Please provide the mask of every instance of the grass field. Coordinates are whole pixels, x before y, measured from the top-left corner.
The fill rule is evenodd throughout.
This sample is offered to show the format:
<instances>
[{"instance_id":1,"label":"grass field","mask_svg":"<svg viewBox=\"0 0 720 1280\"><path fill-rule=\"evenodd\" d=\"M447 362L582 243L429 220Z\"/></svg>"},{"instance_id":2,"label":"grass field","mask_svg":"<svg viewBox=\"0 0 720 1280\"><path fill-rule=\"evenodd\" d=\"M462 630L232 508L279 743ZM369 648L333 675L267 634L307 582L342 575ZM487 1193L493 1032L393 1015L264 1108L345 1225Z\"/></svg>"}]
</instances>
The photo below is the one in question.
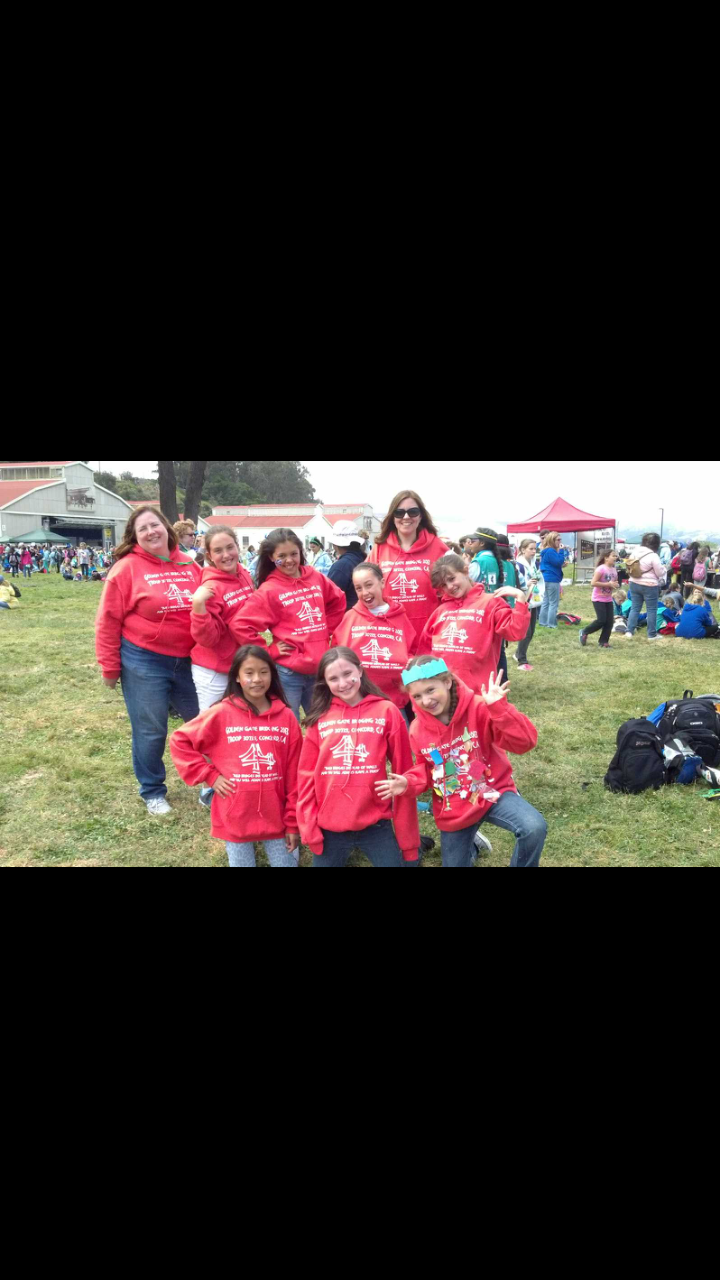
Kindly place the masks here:
<instances>
[{"instance_id":1,"label":"grass field","mask_svg":"<svg viewBox=\"0 0 720 1280\"><path fill-rule=\"evenodd\" d=\"M99 583L78 585L36 575L29 583L21 582L21 610L0 612L0 867L225 867L225 848L209 836L209 816L197 805L197 794L181 785L168 755L169 792L176 816L167 820L151 820L139 799L130 759L130 729L121 695L104 690L94 658L93 624L101 590ZM511 661L512 698L539 728L539 749L517 761L516 775L522 794L544 814L551 830L543 859L544 867L647 867L720 866L720 804L699 799L707 783L633 797L615 797L602 788L619 724L690 688L699 693L720 692L720 643L714 642L618 640L604 653L591 641L585 651L578 645L578 629L561 629L554 633L540 632L530 652L535 672L522 676ZM487 826L495 851L481 861L481 868L508 866L513 837ZM587 587L568 590L564 605L588 619L594 616ZM421 819L424 834L437 835L431 818ZM440 866L439 852L426 859L425 867ZM354 866L370 865L358 854ZM304 851L303 867L312 861Z\"/></svg>"}]
</instances>

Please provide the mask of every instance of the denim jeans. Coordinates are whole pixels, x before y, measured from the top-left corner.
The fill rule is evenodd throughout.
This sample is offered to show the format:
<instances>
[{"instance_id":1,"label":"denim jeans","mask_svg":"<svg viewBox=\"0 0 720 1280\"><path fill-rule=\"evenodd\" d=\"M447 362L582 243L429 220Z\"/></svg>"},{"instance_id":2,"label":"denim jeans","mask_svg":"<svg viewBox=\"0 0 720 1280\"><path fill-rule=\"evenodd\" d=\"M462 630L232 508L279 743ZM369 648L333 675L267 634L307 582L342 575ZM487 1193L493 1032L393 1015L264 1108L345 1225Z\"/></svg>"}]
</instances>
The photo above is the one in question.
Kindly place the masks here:
<instances>
[{"instance_id":1,"label":"denim jeans","mask_svg":"<svg viewBox=\"0 0 720 1280\"><path fill-rule=\"evenodd\" d=\"M516 655L519 666L523 666L528 664L528 650L534 636L538 620L540 609L536 608L531 610L531 615L527 633L524 639L519 643Z\"/></svg>"},{"instance_id":2,"label":"denim jeans","mask_svg":"<svg viewBox=\"0 0 720 1280\"><path fill-rule=\"evenodd\" d=\"M300 706L308 715L310 708L314 689L316 682L316 676L304 676L294 672L288 668L278 664L278 672L284 691L294 715L300 721Z\"/></svg>"},{"instance_id":3,"label":"denim jeans","mask_svg":"<svg viewBox=\"0 0 720 1280\"><path fill-rule=\"evenodd\" d=\"M383 820L368 828L356 832L337 833L323 830L324 850L322 855L314 855L313 863L315 867L346 867L350 853L356 848L360 849L368 858L375 868L402 868L405 864L390 820Z\"/></svg>"},{"instance_id":4,"label":"denim jeans","mask_svg":"<svg viewBox=\"0 0 720 1280\"><path fill-rule=\"evenodd\" d=\"M23 576L27 579L29 579L31 575L32 571L32 567L29 565L25 565L21 567L23 571Z\"/></svg>"},{"instance_id":5,"label":"denim jeans","mask_svg":"<svg viewBox=\"0 0 720 1280\"><path fill-rule=\"evenodd\" d=\"M297 868L299 864L299 850L294 853L289 852L284 839L263 841L268 860L271 868ZM228 842L226 846L230 868L256 868L255 848L253 842L243 843L234 843Z\"/></svg>"},{"instance_id":6,"label":"denim jeans","mask_svg":"<svg viewBox=\"0 0 720 1280\"><path fill-rule=\"evenodd\" d=\"M474 839L482 823L488 822L502 829L512 831L516 836L516 843L510 866L523 868L538 867L547 834L547 825L544 818L527 802L514 792L505 792L496 804L492 806L482 822L458 832L441 832L442 862L444 868L472 868L476 855Z\"/></svg>"},{"instance_id":7,"label":"denim jeans","mask_svg":"<svg viewBox=\"0 0 720 1280\"><path fill-rule=\"evenodd\" d=\"M630 595L632 606L628 622L628 634L634 634L637 629L640 615L643 611L643 601L647 612L648 632L650 638L657 637L657 614L659 594L659 588L646 586L631 582L630 587Z\"/></svg>"},{"instance_id":8,"label":"denim jeans","mask_svg":"<svg viewBox=\"0 0 720 1280\"><path fill-rule=\"evenodd\" d=\"M193 719L199 714L197 694L192 679L190 658L181 659L158 654L142 649L123 638L121 643L122 689L132 728L133 766L143 800L161 798L167 794L165 765L163 759L167 740L169 710L171 703L186 722Z\"/></svg>"},{"instance_id":9,"label":"denim jeans","mask_svg":"<svg viewBox=\"0 0 720 1280\"><path fill-rule=\"evenodd\" d=\"M545 593L540 612L539 626L553 629L557 629L557 615L559 610L561 585L560 583L545 582Z\"/></svg>"}]
</instances>

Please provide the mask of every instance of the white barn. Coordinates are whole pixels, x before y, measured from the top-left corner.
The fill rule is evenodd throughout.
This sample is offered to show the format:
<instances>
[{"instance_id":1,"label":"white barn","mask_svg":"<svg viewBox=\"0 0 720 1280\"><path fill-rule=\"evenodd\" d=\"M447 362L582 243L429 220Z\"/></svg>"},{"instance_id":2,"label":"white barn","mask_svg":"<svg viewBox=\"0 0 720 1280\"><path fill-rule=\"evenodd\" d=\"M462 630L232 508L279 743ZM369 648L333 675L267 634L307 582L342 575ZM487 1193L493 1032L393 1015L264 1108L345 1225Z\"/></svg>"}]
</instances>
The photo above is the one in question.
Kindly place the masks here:
<instances>
[{"instance_id":1,"label":"white barn","mask_svg":"<svg viewBox=\"0 0 720 1280\"><path fill-rule=\"evenodd\" d=\"M81 461L17 463L0 462L0 539L20 537L27 533L43 528L74 544L85 541L90 546L117 546L121 540L133 507L123 499L95 483L93 467Z\"/></svg>"}]
</instances>

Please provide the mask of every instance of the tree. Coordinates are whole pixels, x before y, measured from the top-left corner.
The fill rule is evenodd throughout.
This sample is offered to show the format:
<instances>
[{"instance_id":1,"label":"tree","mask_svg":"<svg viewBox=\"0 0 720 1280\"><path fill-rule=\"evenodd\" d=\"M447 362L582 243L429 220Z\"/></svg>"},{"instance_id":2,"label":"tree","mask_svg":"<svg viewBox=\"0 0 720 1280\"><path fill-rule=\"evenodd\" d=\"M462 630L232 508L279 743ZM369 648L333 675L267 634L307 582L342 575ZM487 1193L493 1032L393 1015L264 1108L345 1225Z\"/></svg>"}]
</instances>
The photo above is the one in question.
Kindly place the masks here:
<instances>
[{"instance_id":1,"label":"tree","mask_svg":"<svg viewBox=\"0 0 720 1280\"><path fill-rule=\"evenodd\" d=\"M161 510L169 521L174 524L178 519L177 496L177 484L174 461L158 461L158 470Z\"/></svg>"},{"instance_id":2,"label":"tree","mask_svg":"<svg viewBox=\"0 0 720 1280\"><path fill-rule=\"evenodd\" d=\"M192 461L185 499L184 514L186 519L197 522L199 513L207 465L207 461Z\"/></svg>"}]
</instances>

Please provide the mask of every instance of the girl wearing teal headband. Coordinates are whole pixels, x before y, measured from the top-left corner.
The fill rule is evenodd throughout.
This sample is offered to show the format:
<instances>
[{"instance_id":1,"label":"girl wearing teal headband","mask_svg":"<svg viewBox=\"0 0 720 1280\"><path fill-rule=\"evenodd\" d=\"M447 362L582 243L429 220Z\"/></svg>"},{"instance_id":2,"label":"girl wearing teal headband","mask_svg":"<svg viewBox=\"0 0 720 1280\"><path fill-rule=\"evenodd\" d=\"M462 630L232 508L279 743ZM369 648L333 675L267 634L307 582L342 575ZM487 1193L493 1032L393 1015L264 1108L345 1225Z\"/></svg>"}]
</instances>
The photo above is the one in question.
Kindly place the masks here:
<instances>
[{"instance_id":1,"label":"girl wearing teal headband","mask_svg":"<svg viewBox=\"0 0 720 1280\"><path fill-rule=\"evenodd\" d=\"M542 816L518 794L508 751L518 755L531 751L537 743L537 731L530 721L506 700L509 686L494 672L478 696L450 672L445 662L430 655L420 655L410 665L402 677L415 703L416 715L409 734L416 761L415 768L375 784L380 799L419 796L432 787L435 821L441 833L443 868L469 868L473 865L481 824L487 822L514 833L516 840L511 867L538 867L548 828Z\"/></svg>"}]
</instances>

